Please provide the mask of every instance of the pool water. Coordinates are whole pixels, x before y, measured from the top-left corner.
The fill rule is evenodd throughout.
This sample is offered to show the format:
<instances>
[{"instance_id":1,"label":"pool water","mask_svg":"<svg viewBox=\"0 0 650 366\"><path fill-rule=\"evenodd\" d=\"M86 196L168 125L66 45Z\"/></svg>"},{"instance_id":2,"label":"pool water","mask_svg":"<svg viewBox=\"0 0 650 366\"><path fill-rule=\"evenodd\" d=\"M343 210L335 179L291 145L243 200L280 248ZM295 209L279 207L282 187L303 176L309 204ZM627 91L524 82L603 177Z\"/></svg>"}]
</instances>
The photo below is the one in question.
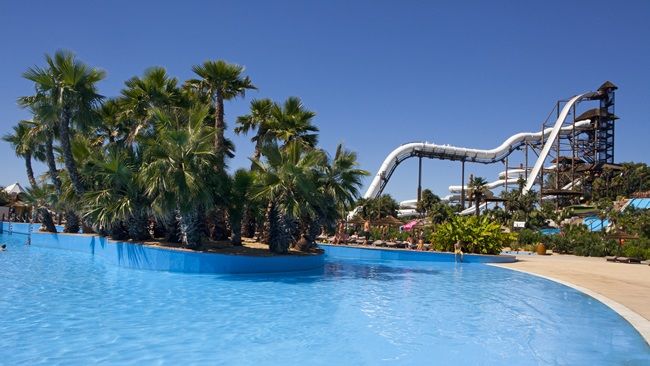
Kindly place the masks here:
<instances>
[{"instance_id":1,"label":"pool water","mask_svg":"<svg viewBox=\"0 0 650 366\"><path fill-rule=\"evenodd\" d=\"M603 304L576 291L547 280L481 264L469 264L348 260L328 258L322 271L265 275L196 275L126 269L108 264L88 254L24 245L26 235L0 235L0 243L8 244L8 251L0 253L0 364L14 365L21 364L130 364L345 365L378 364L503 365L580 365L650 365L650 348L629 324Z\"/></svg>"}]
</instances>

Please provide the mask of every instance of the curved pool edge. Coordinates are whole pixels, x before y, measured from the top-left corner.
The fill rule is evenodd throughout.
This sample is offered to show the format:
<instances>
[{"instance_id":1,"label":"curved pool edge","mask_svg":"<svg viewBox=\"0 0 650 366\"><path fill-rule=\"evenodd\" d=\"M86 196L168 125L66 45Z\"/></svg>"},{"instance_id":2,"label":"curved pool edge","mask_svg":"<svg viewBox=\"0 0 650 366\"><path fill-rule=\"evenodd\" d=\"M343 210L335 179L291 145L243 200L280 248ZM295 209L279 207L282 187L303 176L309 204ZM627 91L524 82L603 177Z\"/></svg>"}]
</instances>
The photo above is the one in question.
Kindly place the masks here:
<instances>
[{"instance_id":1,"label":"curved pool edge","mask_svg":"<svg viewBox=\"0 0 650 366\"><path fill-rule=\"evenodd\" d=\"M446 262L455 262L455 254L448 252L442 252L422 251L367 247L328 244L324 243L318 243L319 246L325 250L325 254L341 258L368 260L390 260L413 261ZM508 255L492 255L470 254L463 254L463 263L513 263L517 261L516 256Z\"/></svg>"},{"instance_id":2,"label":"curved pool edge","mask_svg":"<svg viewBox=\"0 0 650 366\"><path fill-rule=\"evenodd\" d=\"M109 240L108 238L96 235L34 232L31 236L31 245L41 247L66 250L87 253L94 257L98 257L116 266L134 269L195 274L256 274L310 271L324 267L325 255L321 254L299 256L295 255L277 256L258 256L197 252L171 249L152 246L143 244Z\"/></svg>"},{"instance_id":3,"label":"curved pool edge","mask_svg":"<svg viewBox=\"0 0 650 366\"><path fill-rule=\"evenodd\" d=\"M627 321L640 335L650 347L650 321L624 305L601 294L587 288L562 280L556 278L519 269L499 265L498 263L485 263L488 265L498 268L515 271L545 279L571 288L587 295L602 303L614 311Z\"/></svg>"}]
</instances>

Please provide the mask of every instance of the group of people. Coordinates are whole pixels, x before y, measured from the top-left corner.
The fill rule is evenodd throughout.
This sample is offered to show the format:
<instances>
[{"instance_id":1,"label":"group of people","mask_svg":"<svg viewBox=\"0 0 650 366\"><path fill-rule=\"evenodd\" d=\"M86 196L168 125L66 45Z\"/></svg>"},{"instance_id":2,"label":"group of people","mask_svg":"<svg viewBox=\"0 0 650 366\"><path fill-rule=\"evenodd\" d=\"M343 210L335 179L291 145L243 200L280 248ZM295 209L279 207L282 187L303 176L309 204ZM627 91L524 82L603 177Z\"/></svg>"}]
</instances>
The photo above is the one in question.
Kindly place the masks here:
<instances>
[{"instance_id":1,"label":"group of people","mask_svg":"<svg viewBox=\"0 0 650 366\"><path fill-rule=\"evenodd\" d=\"M367 245L370 244L371 230L371 224L369 220L366 220L363 224L363 230L360 235L356 232L351 236L347 235L345 222L341 221L338 223L334 237L332 241L333 244L347 244L349 240L355 240L363 238L363 245ZM412 229L409 233L406 241L411 247L417 243L416 250L425 250L425 239L424 230L420 229L418 230ZM463 256L462 245L459 241L454 244L454 254L457 261L463 261ZM381 240L385 241L387 240L389 226L380 226Z\"/></svg>"},{"instance_id":2,"label":"group of people","mask_svg":"<svg viewBox=\"0 0 650 366\"><path fill-rule=\"evenodd\" d=\"M363 229L360 236L357 231L351 236L348 235L346 231L346 226L344 221L339 221L332 243L337 244L346 244L350 239L354 240L363 238L363 245L367 245L370 244L371 234L371 224L369 220L366 220L363 224ZM424 236L424 230L421 229L414 232L414 230L410 231L406 242L411 245L416 244L417 239L417 250L424 250L425 239ZM384 241L388 241L389 229L389 225L381 225L379 229L380 240Z\"/></svg>"}]
</instances>

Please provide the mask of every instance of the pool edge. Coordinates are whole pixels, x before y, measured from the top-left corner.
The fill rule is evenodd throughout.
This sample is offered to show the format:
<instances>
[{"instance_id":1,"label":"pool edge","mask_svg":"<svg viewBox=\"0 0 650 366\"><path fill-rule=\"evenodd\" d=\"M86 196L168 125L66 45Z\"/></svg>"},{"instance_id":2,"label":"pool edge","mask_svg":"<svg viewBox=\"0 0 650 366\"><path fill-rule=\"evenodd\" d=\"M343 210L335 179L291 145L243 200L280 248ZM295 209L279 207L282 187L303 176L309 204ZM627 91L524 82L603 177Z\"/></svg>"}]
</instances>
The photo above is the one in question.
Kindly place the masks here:
<instances>
[{"instance_id":1,"label":"pool edge","mask_svg":"<svg viewBox=\"0 0 650 366\"><path fill-rule=\"evenodd\" d=\"M622 304L594 291L567 281L562 280L548 276L535 273L520 269L503 266L498 263L484 263L488 265L495 267L514 271L534 276L552 281L571 288L587 295L604 304L626 320L639 334L644 340L650 347L650 321L644 317Z\"/></svg>"}]
</instances>

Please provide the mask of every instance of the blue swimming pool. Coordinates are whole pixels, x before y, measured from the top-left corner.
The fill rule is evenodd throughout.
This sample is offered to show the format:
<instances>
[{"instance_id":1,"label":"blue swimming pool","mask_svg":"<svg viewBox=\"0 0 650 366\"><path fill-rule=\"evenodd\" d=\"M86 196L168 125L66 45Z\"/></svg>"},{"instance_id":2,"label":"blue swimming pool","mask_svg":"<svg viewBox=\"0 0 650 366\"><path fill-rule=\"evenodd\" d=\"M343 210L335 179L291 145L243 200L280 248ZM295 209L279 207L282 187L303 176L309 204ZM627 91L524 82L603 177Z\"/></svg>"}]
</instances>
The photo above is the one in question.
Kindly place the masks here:
<instances>
[{"instance_id":1,"label":"blue swimming pool","mask_svg":"<svg viewBox=\"0 0 650 366\"><path fill-rule=\"evenodd\" d=\"M0 253L0 364L80 364L265 364L356 365L365 364L518 365L555 364L577 365L650 364L650 348L630 325L604 305L587 296L547 280L481 264L381 260L369 261L328 257L323 269L303 273L252 275L205 275L135 270L116 266L84 253L24 245L25 235L3 235L0 242L8 244L8 251Z\"/></svg>"}]
</instances>

